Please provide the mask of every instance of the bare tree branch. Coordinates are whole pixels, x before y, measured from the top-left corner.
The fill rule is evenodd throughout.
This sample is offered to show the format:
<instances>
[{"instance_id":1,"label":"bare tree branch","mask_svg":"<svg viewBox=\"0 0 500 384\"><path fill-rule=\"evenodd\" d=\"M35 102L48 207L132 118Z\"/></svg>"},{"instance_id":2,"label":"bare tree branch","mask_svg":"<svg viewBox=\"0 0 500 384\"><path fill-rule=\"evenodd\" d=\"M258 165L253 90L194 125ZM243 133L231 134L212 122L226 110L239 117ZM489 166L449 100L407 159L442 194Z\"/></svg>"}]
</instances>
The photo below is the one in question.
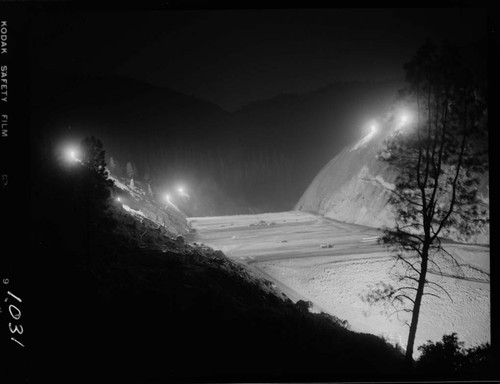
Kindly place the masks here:
<instances>
[{"instance_id":1,"label":"bare tree branch","mask_svg":"<svg viewBox=\"0 0 500 384\"><path fill-rule=\"evenodd\" d=\"M393 299L393 301L397 300L401 302L403 301L399 298L402 297L409 300L410 301L414 304L415 304L415 303L414 299L411 298L405 294L400 294L396 295Z\"/></svg>"},{"instance_id":2,"label":"bare tree branch","mask_svg":"<svg viewBox=\"0 0 500 384\"><path fill-rule=\"evenodd\" d=\"M390 314L388 315L391 316L398 313L402 312L411 313L412 311L411 309L403 308L396 310Z\"/></svg>"},{"instance_id":3,"label":"bare tree branch","mask_svg":"<svg viewBox=\"0 0 500 384\"><path fill-rule=\"evenodd\" d=\"M408 266L418 274L420 275L420 271L414 267L414 265L404 258L400 256L398 256L398 261L401 261L408 265Z\"/></svg>"},{"instance_id":4,"label":"bare tree branch","mask_svg":"<svg viewBox=\"0 0 500 384\"><path fill-rule=\"evenodd\" d=\"M400 287L393 292L397 292L399 291L408 289L411 290L417 291L417 288L408 286L402 286L404 287Z\"/></svg>"},{"instance_id":5,"label":"bare tree branch","mask_svg":"<svg viewBox=\"0 0 500 384\"><path fill-rule=\"evenodd\" d=\"M440 288L443 292L447 294L447 295L453 303L453 299L452 298L446 289L441 286L441 285L434 282L432 282L427 280L425 281L429 286L434 285Z\"/></svg>"},{"instance_id":6,"label":"bare tree branch","mask_svg":"<svg viewBox=\"0 0 500 384\"><path fill-rule=\"evenodd\" d=\"M418 279L412 276L406 275L405 275L399 278L399 280L400 282L404 280L411 280L418 283L419 281Z\"/></svg>"},{"instance_id":7,"label":"bare tree branch","mask_svg":"<svg viewBox=\"0 0 500 384\"><path fill-rule=\"evenodd\" d=\"M415 201L414 201L400 193L394 189L389 188L383 184L378 180L374 178L367 178L365 177L361 179L364 181L374 182L378 184L383 188L401 199L406 201L413 205L419 206L423 206L421 204Z\"/></svg>"}]
</instances>

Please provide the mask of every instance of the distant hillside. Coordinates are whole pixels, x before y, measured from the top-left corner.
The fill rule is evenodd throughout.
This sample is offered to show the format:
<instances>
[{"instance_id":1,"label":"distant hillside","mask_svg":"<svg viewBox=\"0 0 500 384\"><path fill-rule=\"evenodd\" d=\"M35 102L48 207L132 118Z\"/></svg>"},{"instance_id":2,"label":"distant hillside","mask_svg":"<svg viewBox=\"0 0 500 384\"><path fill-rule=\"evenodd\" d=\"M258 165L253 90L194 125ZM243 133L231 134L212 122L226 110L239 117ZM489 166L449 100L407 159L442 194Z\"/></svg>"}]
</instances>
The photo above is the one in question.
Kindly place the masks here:
<instances>
[{"instance_id":1,"label":"distant hillside","mask_svg":"<svg viewBox=\"0 0 500 384\"><path fill-rule=\"evenodd\" d=\"M253 103L234 113L229 113L206 101L121 76L58 79L48 85L44 83L49 78L35 78L33 83L32 112L34 142L50 135L54 137L95 135L103 141L107 154L120 164L121 172L117 176L126 177L125 166L129 161L134 164L139 174L133 178L151 183L154 193L163 193L180 182L187 185L193 195L191 211L196 216L290 210L309 183L319 167L336 154L350 141L359 137L361 125L377 111L391 103L400 82L373 83L367 82L337 83L311 93L283 95Z\"/></svg>"},{"instance_id":2,"label":"distant hillside","mask_svg":"<svg viewBox=\"0 0 500 384\"><path fill-rule=\"evenodd\" d=\"M373 135L369 134L360 140L347 146L321 169L296 205L296 209L306 211L316 212L330 218L346 222L374 227L391 226L394 222L394 212L388 202L391 192L387 189L392 186L398 174L396 170L386 162L378 160L376 155L382 147L383 140L391 132L392 124L387 118L379 132ZM480 234L471 238L455 231L443 235L459 241L483 244L489 244L489 226L482 228ZM479 189L481 199L485 207L489 208L489 192L488 175L482 179Z\"/></svg>"},{"instance_id":3,"label":"distant hillside","mask_svg":"<svg viewBox=\"0 0 500 384\"><path fill-rule=\"evenodd\" d=\"M393 103L397 91L403 84L401 80L383 82L342 82L331 84L315 91L303 94L283 94L270 99L253 102L236 112L235 117L243 141L256 150L266 148L269 152L281 151L286 159L285 175L292 178L293 182L277 184L276 187L282 191L288 189L292 191L287 200L294 196L298 199L322 165L342 150L345 145L361 137L362 131L361 127L380 110L386 108ZM294 203L285 208L290 209Z\"/></svg>"}]
</instances>

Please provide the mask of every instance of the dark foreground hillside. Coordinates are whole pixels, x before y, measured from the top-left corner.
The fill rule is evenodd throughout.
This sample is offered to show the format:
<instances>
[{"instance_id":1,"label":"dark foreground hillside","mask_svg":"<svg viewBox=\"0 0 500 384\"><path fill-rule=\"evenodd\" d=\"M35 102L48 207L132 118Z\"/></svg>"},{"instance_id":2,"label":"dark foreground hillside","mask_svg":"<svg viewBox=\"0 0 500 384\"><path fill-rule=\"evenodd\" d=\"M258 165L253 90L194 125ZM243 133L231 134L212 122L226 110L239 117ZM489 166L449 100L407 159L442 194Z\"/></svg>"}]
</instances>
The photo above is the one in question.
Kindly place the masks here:
<instances>
[{"instance_id":1,"label":"dark foreground hillside","mask_svg":"<svg viewBox=\"0 0 500 384\"><path fill-rule=\"evenodd\" d=\"M31 346L22 371L35 382L45 377L51 382L99 381L112 382L137 382L160 379L199 381L253 381L393 378L401 372L402 355L376 336L354 333L343 327L339 320L326 315L314 315L289 301L265 282L250 275L244 267L226 258L222 253L167 237L161 229L145 220L142 224L105 196L107 187L86 170L64 170L43 157L32 166L31 253L20 255L16 260L27 271L24 275L30 284L30 290L25 296L28 308L25 314L26 342Z\"/></svg>"},{"instance_id":2,"label":"dark foreground hillside","mask_svg":"<svg viewBox=\"0 0 500 384\"><path fill-rule=\"evenodd\" d=\"M121 258L105 266L95 267L90 271L85 268L76 268L55 279L67 300L59 305L66 323L57 331L67 336L40 347L52 346L44 355L49 358L43 369L49 376L66 374L91 377L98 372L112 380L116 378L161 378L201 380L262 380L302 378L365 378L397 372L400 361L398 352L373 335L361 335L346 330L333 318L301 312L292 302L282 300L264 283L250 276L243 267L235 264L219 253L185 246L176 246L172 242L156 240L165 249L141 248L133 239L128 246L129 234L137 239L147 229L140 227L136 229L125 229L112 240Z\"/></svg>"}]
</instances>

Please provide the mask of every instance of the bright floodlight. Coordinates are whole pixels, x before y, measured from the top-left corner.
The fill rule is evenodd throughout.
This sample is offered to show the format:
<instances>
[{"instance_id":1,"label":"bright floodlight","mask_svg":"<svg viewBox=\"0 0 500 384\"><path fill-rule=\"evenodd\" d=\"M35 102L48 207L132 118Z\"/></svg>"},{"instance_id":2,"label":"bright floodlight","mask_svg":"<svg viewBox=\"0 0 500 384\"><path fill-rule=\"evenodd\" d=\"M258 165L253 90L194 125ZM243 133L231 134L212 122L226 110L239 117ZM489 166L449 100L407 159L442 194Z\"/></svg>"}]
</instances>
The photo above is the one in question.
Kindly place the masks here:
<instances>
[{"instance_id":1,"label":"bright floodlight","mask_svg":"<svg viewBox=\"0 0 500 384\"><path fill-rule=\"evenodd\" d=\"M414 118L414 115L410 109L404 108L406 109L401 109L397 114L397 123L399 127L400 128L404 126L406 126L410 124Z\"/></svg>"},{"instance_id":2,"label":"bright floodlight","mask_svg":"<svg viewBox=\"0 0 500 384\"><path fill-rule=\"evenodd\" d=\"M372 135L373 134L377 132L377 125L375 124L372 124L370 127Z\"/></svg>"},{"instance_id":3,"label":"bright floodlight","mask_svg":"<svg viewBox=\"0 0 500 384\"><path fill-rule=\"evenodd\" d=\"M179 187L178 190L178 192L182 194L184 191L185 190L181 187Z\"/></svg>"},{"instance_id":4,"label":"bright floodlight","mask_svg":"<svg viewBox=\"0 0 500 384\"><path fill-rule=\"evenodd\" d=\"M118 196L116 200L119 202L121 202L121 198L119 197Z\"/></svg>"},{"instance_id":5,"label":"bright floodlight","mask_svg":"<svg viewBox=\"0 0 500 384\"><path fill-rule=\"evenodd\" d=\"M70 147L66 149L66 157L67 161L72 162L81 162L81 161L78 157L79 154L77 150L73 147Z\"/></svg>"},{"instance_id":6,"label":"bright floodlight","mask_svg":"<svg viewBox=\"0 0 500 384\"><path fill-rule=\"evenodd\" d=\"M170 195L168 194L166 194L165 197L167 201L170 201Z\"/></svg>"}]
</instances>

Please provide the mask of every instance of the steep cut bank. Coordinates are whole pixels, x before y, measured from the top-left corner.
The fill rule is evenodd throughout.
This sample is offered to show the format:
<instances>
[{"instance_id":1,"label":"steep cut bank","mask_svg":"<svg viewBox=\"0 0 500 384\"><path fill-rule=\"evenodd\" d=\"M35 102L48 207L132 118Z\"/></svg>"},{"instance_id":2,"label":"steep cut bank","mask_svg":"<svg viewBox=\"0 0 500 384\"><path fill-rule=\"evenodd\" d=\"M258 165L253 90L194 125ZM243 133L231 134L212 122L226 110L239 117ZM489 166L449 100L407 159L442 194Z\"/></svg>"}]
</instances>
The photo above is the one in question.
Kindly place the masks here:
<instances>
[{"instance_id":1,"label":"steep cut bank","mask_svg":"<svg viewBox=\"0 0 500 384\"><path fill-rule=\"evenodd\" d=\"M395 168L377 158L377 154L382 148L384 140L396 126L394 120L388 117L382 127L376 132L370 132L358 142L346 147L328 163L322 168L295 206L296 210L318 213L326 217L349 223L364 225L372 227L393 226L395 218L393 207L388 203L398 172ZM449 231L443 236L456 241L479 244L489 244L489 225L479 229L480 233L473 236L467 236L455 229ZM488 177L486 174L481 180L478 190L481 203L489 210L489 196Z\"/></svg>"}]
</instances>

